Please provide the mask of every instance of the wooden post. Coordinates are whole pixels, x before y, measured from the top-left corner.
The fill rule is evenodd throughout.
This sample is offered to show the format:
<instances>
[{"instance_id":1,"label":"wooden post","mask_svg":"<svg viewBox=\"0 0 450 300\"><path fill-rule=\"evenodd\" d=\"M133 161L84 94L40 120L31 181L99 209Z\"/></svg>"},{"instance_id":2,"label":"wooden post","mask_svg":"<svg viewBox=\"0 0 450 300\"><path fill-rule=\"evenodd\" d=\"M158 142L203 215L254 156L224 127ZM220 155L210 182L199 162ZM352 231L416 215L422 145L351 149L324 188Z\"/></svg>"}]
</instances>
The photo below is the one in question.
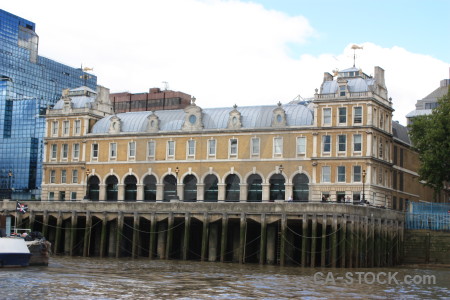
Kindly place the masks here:
<instances>
[{"instance_id":1,"label":"wooden post","mask_svg":"<svg viewBox=\"0 0 450 300\"><path fill-rule=\"evenodd\" d=\"M58 254L59 252L60 244L61 240L62 222L62 212L58 210L58 214L56 228L56 233L53 253Z\"/></svg>"},{"instance_id":2,"label":"wooden post","mask_svg":"<svg viewBox=\"0 0 450 300\"><path fill-rule=\"evenodd\" d=\"M302 233L301 258L301 263L302 267L306 267L307 261L307 244L308 240L307 239L308 221L308 217L306 213L303 214L302 225Z\"/></svg>"},{"instance_id":3,"label":"wooden post","mask_svg":"<svg viewBox=\"0 0 450 300\"><path fill-rule=\"evenodd\" d=\"M88 257L89 255L90 241L92 222L91 215L90 211L87 211L86 214L85 230L84 235L83 253L83 257Z\"/></svg>"},{"instance_id":4,"label":"wooden post","mask_svg":"<svg viewBox=\"0 0 450 300\"><path fill-rule=\"evenodd\" d=\"M326 247L326 242L327 236L326 232L327 226L327 216L325 213L322 217L322 226L321 249L321 267L325 267L326 265L326 258L327 254Z\"/></svg>"},{"instance_id":5,"label":"wooden post","mask_svg":"<svg viewBox=\"0 0 450 300\"><path fill-rule=\"evenodd\" d=\"M261 230L260 249L260 258L259 262L261 265L265 263L266 256L266 252L267 234L267 228L266 215L263 213L261 216Z\"/></svg>"},{"instance_id":6,"label":"wooden post","mask_svg":"<svg viewBox=\"0 0 450 300\"><path fill-rule=\"evenodd\" d=\"M317 235L317 218L316 214L313 214L312 219L312 225L311 244L311 260L310 265L313 269L315 267L316 253Z\"/></svg>"},{"instance_id":7,"label":"wooden post","mask_svg":"<svg viewBox=\"0 0 450 300\"><path fill-rule=\"evenodd\" d=\"M105 211L103 214L102 223L102 227L100 245L100 258L102 258L105 256L106 250L106 245L107 227L107 214Z\"/></svg>"},{"instance_id":8,"label":"wooden post","mask_svg":"<svg viewBox=\"0 0 450 300\"><path fill-rule=\"evenodd\" d=\"M185 214L185 218L184 237L183 241L182 258L183 260L187 260L188 259L188 255L190 239L190 229L191 219L190 212L186 212Z\"/></svg>"},{"instance_id":9,"label":"wooden post","mask_svg":"<svg viewBox=\"0 0 450 300\"><path fill-rule=\"evenodd\" d=\"M286 235L287 221L287 217L285 213L283 215L282 213L281 221L280 246L280 266L284 266L285 264L285 259L286 245L287 233Z\"/></svg>"},{"instance_id":10,"label":"wooden post","mask_svg":"<svg viewBox=\"0 0 450 300\"><path fill-rule=\"evenodd\" d=\"M151 214L150 221L150 229L149 248L149 259L154 259L156 241L155 236L156 238L156 215L154 212Z\"/></svg>"},{"instance_id":11,"label":"wooden post","mask_svg":"<svg viewBox=\"0 0 450 300\"><path fill-rule=\"evenodd\" d=\"M172 253L173 239L173 233L174 217L173 212L170 212L168 218L167 238L166 247L166 253L165 257L166 259L170 259L170 254Z\"/></svg>"},{"instance_id":12,"label":"wooden post","mask_svg":"<svg viewBox=\"0 0 450 300\"><path fill-rule=\"evenodd\" d=\"M243 213L241 214L240 223L240 230L239 253L238 258L240 264L245 263L245 258L246 238L246 218L245 213Z\"/></svg>"},{"instance_id":13,"label":"wooden post","mask_svg":"<svg viewBox=\"0 0 450 300\"><path fill-rule=\"evenodd\" d=\"M340 267L343 268L347 267L346 266L347 246L346 248L347 224L347 215L343 215L341 219L340 241L341 249L340 253L341 253L340 257L341 257Z\"/></svg>"},{"instance_id":14,"label":"wooden post","mask_svg":"<svg viewBox=\"0 0 450 300\"><path fill-rule=\"evenodd\" d=\"M332 238L331 245L331 266L332 268L336 268L337 262L336 264L337 258L337 251L338 247L337 242L338 229L337 220L337 215L335 214L333 214L332 225L332 231L333 233L331 237Z\"/></svg>"},{"instance_id":15,"label":"wooden post","mask_svg":"<svg viewBox=\"0 0 450 300\"><path fill-rule=\"evenodd\" d=\"M227 213L223 213L222 222L221 244L220 262L224 262L226 257L225 257L227 250L226 252L227 247L227 243L228 225L228 217Z\"/></svg>"},{"instance_id":16,"label":"wooden post","mask_svg":"<svg viewBox=\"0 0 450 300\"><path fill-rule=\"evenodd\" d=\"M206 259L208 246L209 226L209 216L207 212L205 212L203 218L204 219L203 226L202 235L201 254L201 261L205 261Z\"/></svg>"},{"instance_id":17,"label":"wooden post","mask_svg":"<svg viewBox=\"0 0 450 300\"><path fill-rule=\"evenodd\" d=\"M137 258L139 255L139 233L140 221L139 214L136 212L134 212L133 229L132 249L132 258Z\"/></svg>"},{"instance_id":18,"label":"wooden post","mask_svg":"<svg viewBox=\"0 0 450 300\"><path fill-rule=\"evenodd\" d=\"M121 248L123 232L124 219L123 212L119 212L117 222L116 242L116 258L122 257L121 256Z\"/></svg>"}]
</instances>

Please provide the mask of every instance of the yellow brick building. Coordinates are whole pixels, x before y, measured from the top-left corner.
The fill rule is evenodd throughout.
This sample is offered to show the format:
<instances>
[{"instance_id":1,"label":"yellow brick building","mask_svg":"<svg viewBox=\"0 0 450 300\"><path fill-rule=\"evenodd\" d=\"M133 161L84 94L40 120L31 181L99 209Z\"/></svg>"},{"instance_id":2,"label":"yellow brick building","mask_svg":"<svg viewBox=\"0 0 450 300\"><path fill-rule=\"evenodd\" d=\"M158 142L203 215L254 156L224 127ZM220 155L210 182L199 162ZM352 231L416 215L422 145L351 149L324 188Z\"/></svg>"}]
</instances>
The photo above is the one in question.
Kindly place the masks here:
<instances>
[{"instance_id":1,"label":"yellow brick building","mask_svg":"<svg viewBox=\"0 0 450 300\"><path fill-rule=\"evenodd\" d=\"M392 100L388 98L383 69L375 67L373 78L355 67L333 74L325 73L323 82L311 101L264 106L213 108L200 108L192 98L191 105L182 110L134 112L114 114L108 98L108 90L100 86L96 92L84 87L66 92L62 99L47 113L47 124L42 192L42 200L107 201L221 201L267 202L278 200L359 202L363 200L372 205L403 209L405 200L431 200L431 192L418 184L417 155L411 148L406 129L392 120Z\"/></svg>"}]
</instances>

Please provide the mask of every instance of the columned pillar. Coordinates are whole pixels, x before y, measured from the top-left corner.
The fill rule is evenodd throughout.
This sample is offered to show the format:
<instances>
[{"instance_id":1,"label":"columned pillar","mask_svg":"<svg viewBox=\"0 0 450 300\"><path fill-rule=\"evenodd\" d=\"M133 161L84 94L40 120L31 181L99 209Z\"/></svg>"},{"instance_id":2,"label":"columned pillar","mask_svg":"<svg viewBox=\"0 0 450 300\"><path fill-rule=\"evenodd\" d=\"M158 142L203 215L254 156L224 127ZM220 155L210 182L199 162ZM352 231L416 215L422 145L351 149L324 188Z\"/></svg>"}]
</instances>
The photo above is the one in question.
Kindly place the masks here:
<instances>
[{"instance_id":1,"label":"columned pillar","mask_svg":"<svg viewBox=\"0 0 450 300\"><path fill-rule=\"evenodd\" d=\"M197 201L199 202L203 202L204 200L204 187L205 185L203 183L199 184L198 182L197 187Z\"/></svg>"},{"instance_id":2,"label":"columned pillar","mask_svg":"<svg viewBox=\"0 0 450 300\"><path fill-rule=\"evenodd\" d=\"M332 268L336 268L337 254L338 242L337 244L338 239L337 238L338 232L338 228L337 215L335 214L333 214L332 223L332 227L331 246L331 266Z\"/></svg>"},{"instance_id":3,"label":"columned pillar","mask_svg":"<svg viewBox=\"0 0 450 300\"><path fill-rule=\"evenodd\" d=\"M261 184L262 188L262 202L269 202L270 200L270 184L268 183L263 183Z\"/></svg>"},{"instance_id":4,"label":"columned pillar","mask_svg":"<svg viewBox=\"0 0 450 300\"><path fill-rule=\"evenodd\" d=\"M182 183L178 183L176 187L178 199L181 201L185 200L184 199L184 184Z\"/></svg>"},{"instance_id":5,"label":"columned pillar","mask_svg":"<svg viewBox=\"0 0 450 300\"><path fill-rule=\"evenodd\" d=\"M99 184L99 201L101 202L107 200L106 197L106 184Z\"/></svg>"},{"instance_id":6,"label":"columned pillar","mask_svg":"<svg viewBox=\"0 0 450 300\"><path fill-rule=\"evenodd\" d=\"M341 268L345 268L346 266L346 262L347 250L346 246L347 224L347 215L343 215L341 219L340 238L340 245L341 249L340 254L341 252L340 259L340 266Z\"/></svg>"},{"instance_id":7,"label":"columned pillar","mask_svg":"<svg viewBox=\"0 0 450 300\"><path fill-rule=\"evenodd\" d=\"M287 236L286 232L287 226L287 218L286 214L283 214L281 218L281 223L280 242L280 266L284 266L285 264L286 243Z\"/></svg>"},{"instance_id":8,"label":"columned pillar","mask_svg":"<svg viewBox=\"0 0 450 300\"><path fill-rule=\"evenodd\" d=\"M118 196L117 200L120 201L124 201L125 195L125 185L119 183L118 186L118 190L117 194L118 192L117 198Z\"/></svg>"},{"instance_id":9,"label":"columned pillar","mask_svg":"<svg viewBox=\"0 0 450 300\"><path fill-rule=\"evenodd\" d=\"M290 196L293 200L293 184L291 183L286 183L285 186L285 200L289 199Z\"/></svg>"},{"instance_id":10,"label":"columned pillar","mask_svg":"<svg viewBox=\"0 0 450 300\"><path fill-rule=\"evenodd\" d=\"M167 232L167 223L163 221L158 224L158 227L157 232L158 230L157 238L157 257L160 259L165 259L166 257L166 252Z\"/></svg>"},{"instance_id":11,"label":"columned pillar","mask_svg":"<svg viewBox=\"0 0 450 300\"><path fill-rule=\"evenodd\" d=\"M144 199L144 185L142 184L137 184L137 194L136 199L138 202L142 202Z\"/></svg>"},{"instance_id":12,"label":"columned pillar","mask_svg":"<svg viewBox=\"0 0 450 300\"><path fill-rule=\"evenodd\" d=\"M116 246L117 230L118 226L117 222L111 222L109 229L109 239L107 252L106 252L108 257L115 257L116 249L115 244Z\"/></svg>"},{"instance_id":13,"label":"columned pillar","mask_svg":"<svg viewBox=\"0 0 450 300\"><path fill-rule=\"evenodd\" d=\"M225 200L225 194L226 188L226 184L222 183L218 183L218 202L224 202Z\"/></svg>"},{"instance_id":14,"label":"columned pillar","mask_svg":"<svg viewBox=\"0 0 450 300\"><path fill-rule=\"evenodd\" d=\"M209 232L209 240L208 245L209 249L208 254L208 261L213 262L217 261L217 254L218 246L217 248L218 242L218 224L216 223L211 223L209 227L210 227Z\"/></svg>"},{"instance_id":15,"label":"columned pillar","mask_svg":"<svg viewBox=\"0 0 450 300\"><path fill-rule=\"evenodd\" d=\"M308 229L308 215L304 213L303 215L302 222L302 233L301 252L301 263L302 267L306 267L307 261L307 245L308 241L307 237Z\"/></svg>"},{"instance_id":16,"label":"columned pillar","mask_svg":"<svg viewBox=\"0 0 450 300\"><path fill-rule=\"evenodd\" d=\"M160 183L157 183L156 186L156 202L162 202L164 199L164 184Z\"/></svg>"},{"instance_id":17,"label":"columned pillar","mask_svg":"<svg viewBox=\"0 0 450 300\"><path fill-rule=\"evenodd\" d=\"M275 254L276 246L276 234L277 236L276 227L276 223L272 223L267 226L267 235L266 254L267 264L274 264L276 261L276 252Z\"/></svg>"},{"instance_id":18,"label":"columned pillar","mask_svg":"<svg viewBox=\"0 0 450 300\"><path fill-rule=\"evenodd\" d=\"M247 201L248 187L247 183L240 183L240 202L245 202Z\"/></svg>"}]
</instances>

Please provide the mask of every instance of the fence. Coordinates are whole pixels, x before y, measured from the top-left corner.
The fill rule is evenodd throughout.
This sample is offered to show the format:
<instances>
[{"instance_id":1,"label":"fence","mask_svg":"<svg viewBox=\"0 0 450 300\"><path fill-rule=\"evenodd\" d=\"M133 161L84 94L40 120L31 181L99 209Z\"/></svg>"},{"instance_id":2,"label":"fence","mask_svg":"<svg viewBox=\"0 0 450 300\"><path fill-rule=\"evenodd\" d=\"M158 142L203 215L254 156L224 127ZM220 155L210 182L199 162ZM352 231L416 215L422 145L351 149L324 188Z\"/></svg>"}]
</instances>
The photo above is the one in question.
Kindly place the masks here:
<instances>
[{"instance_id":1,"label":"fence","mask_svg":"<svg viewBox=\"0 0 450 300\"><path fill-rule=\"evenodd\" d=\"M412 202L408 202L408 209L406 215L406 229L420 229L437 230L441 230L450 231L450 204L432 203Z\"/></svg>"}]
</instances>

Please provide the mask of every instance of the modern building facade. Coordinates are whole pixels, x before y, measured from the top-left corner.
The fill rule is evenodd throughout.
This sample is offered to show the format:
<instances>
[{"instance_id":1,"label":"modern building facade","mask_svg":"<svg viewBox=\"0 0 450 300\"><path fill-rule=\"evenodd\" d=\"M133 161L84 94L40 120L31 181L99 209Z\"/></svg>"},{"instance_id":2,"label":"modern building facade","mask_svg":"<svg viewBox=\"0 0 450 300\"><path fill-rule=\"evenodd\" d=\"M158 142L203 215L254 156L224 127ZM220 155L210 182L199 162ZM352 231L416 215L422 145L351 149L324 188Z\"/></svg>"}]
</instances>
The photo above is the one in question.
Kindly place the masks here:
<instances>
[{"instance_id":1,"label":"modern building facade","mask_svg":"<svg viewBox=\"0 0 450 300\"><path fill-rule=\"evenodd\" d=\"M307 201L367 202L373 205L404 209L406 201L432 200L432 191L419 184L417 171L418 165L417 154L411 148L406 128L392 121L392 101L387 95L383 69L376 67L373 78L355 68L344 70L335 75L325 73L323 82L311 103L264 106L213 108L200 108L194 98L186 109L134 112L113 114L110 101L105 100L105 91L97 94L87 90L71 90L47 114L46 150L42 188L42 200L107 201L198 201L266 202L280 200Z\"/></svg>"},{"instance_id":2,"label":"modern building facade","mask_svg":"<svg viewBox=\"0 0 450 300\"><path fill-rule=\"evenodd\" d=\"M191 96L183 92L168 90L162 90L159 88L151 88L148 93L142 93L132 94L127 92L110 94L110 100L116 113L143 111L167 110L172 109L183 109L190 104Z\"/></svg>"},{"instance_id":3,"label":"modern building facade","mask_svg":"<svg viewBox=\"0 0 450 300\"><path fill-rule=\"evenodd\" d=\"M95 90L97 80L95 76L84 73L81 68L73 68L38 55L39 38L35 31L35 24L29 21L0 9L0 171L0 198L11 198L31 199L40 197L40 186L42 179L43 139L45 127L45 115L48 108L55 104L60 97L63 89L86 85Z\"/></svg>"}]
</instances>

